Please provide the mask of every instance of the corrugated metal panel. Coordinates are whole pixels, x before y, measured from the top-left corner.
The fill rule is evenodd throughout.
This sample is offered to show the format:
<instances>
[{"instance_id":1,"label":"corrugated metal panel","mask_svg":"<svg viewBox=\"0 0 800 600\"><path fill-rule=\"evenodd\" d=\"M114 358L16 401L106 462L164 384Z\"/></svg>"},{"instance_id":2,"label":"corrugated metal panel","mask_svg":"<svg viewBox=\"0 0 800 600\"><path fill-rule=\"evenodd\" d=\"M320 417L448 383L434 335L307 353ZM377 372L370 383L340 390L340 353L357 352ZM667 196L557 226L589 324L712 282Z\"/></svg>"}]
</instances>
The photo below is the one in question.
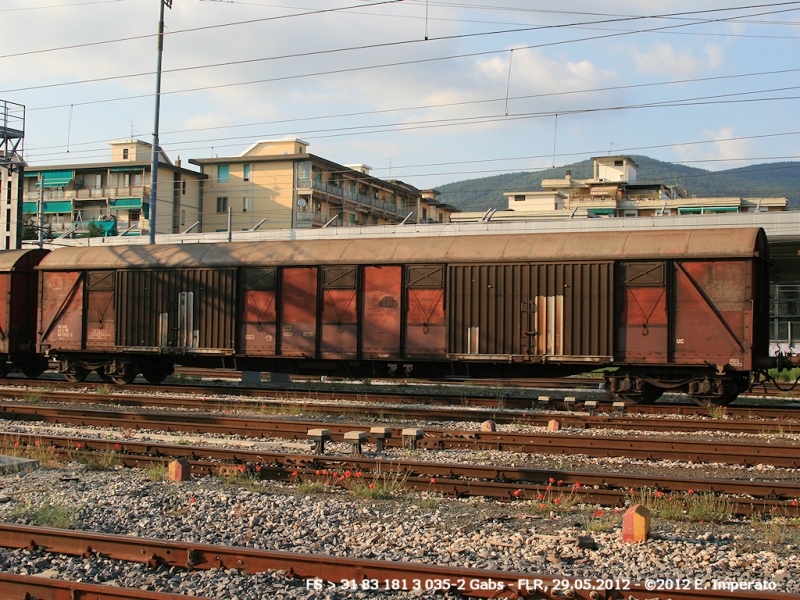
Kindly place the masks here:
<instances>
[{"instance_id":1,"label":"corrugated metal panel","mask_svg":"<svg viewBox=\"0 0 800 600\"><path fill-rule=\"evenodd\" d=\"M760 229L731 229L720 230L688 230L529 234L472 236L426 237L422 244L419 237L294 241L277 241L111 247L67 248L52 252L42 263L42 268L70 270L77 263L90 269L176 268L301 265L431 263L454 262L458 263L588 261L593 260L691 258L738 258L752 256L757 252L766 259L766 244L758 238L764 234Z\"/></svg>"},{"instance_id":2,"label":"corrugated metal panel","mask_svg":"<svg viewBox=\"0 0 800 600\"><path fill-rule=\"evenodd\" d=\"M458 265L449 267L449 313L450 333L448 351L452 354L471 354L499 356L544 356L606 357L612 355L612 335L611 331L613 303L611 299L613 268L611 263L573 264Z\"/></svg>"},{"instance_id":3,"label":"corrugated metal panel","mask_svg":"<svg viewBox=\"0 0 800 600\"><path fill-rule=\"evenodd\" d=\"M235 269L187 269L183 270L122 270L117 272L116 297L117 346L129 348L144 348L181 349L187 352L201 352L207 350L232 351L234 346L235 309L236 305Z\"/></svg>"}]
</instances>

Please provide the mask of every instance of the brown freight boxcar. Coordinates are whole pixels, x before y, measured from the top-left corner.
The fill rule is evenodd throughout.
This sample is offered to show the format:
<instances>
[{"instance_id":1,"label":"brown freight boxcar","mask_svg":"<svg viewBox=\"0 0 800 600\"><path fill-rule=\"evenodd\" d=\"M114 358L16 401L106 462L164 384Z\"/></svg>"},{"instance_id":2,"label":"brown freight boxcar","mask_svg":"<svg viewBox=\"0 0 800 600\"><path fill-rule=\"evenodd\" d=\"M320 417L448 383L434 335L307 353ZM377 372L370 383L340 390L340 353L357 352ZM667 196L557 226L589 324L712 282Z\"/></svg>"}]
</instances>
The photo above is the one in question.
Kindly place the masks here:
<instances>
[{"instance_id":1,"label":"brown freight boxcar","mask_svg":"<svg viewBox=\"0 0 800 600\"><path fill-rule=\"evenodd\" d=\"M129 381L139 372L151 381L164 380L175 364L295 373L346 374L357 376L560 376L605 367L618 367L606 377L609 388L630 402L652 401L666 389L684 389L701 402L729 403L747 384L749 373L767 364L768 249L761 229L728 229L358 239L78 248L55 250L37 267L41 270L38 350L58 363L70 379L83 379L92 369L117 382Z\"/></svg>"},{"instance_id":2,"label":"brown freight boxcar","mask_svg":"<svg viewBox=\"0 0 800 600\"><path fill-rule=\"evenodd\" d=\"M37 313L36 308L38 277L34 268L49 251L33 249L31 250L11 250L0 252L0 377L4 377L13 369L18 369L31 377L37 377L48 365L41 357L36 355L35 338Z\"/></svg>"}]
</instances>

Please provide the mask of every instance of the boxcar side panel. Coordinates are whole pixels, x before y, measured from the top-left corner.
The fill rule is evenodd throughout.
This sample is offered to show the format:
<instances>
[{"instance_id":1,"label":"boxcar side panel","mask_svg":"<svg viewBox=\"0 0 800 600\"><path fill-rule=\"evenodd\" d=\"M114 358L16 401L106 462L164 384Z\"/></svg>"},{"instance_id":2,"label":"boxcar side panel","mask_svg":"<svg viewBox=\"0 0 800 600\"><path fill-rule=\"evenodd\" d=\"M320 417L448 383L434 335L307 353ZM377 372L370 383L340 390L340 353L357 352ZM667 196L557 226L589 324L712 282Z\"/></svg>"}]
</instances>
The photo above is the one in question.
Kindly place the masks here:
<instances>
[{"instance_id":1,"label":"boxcar side panel","mask_svg":"<svg viewBox=\"0 0 800 600\"><path fill-rule=\"evenodd\" d=\"M83 338L84 277L82 272L41 272L40 305L39 344L51 350L78 350L82 348Z\"/></svg>"},{"instance_id":2,"label":"boxcar side panel","mask_svg":"<svg viewBox=\"0 0 800 600\"><path fill-rule=\"evenodd\" d=\"M362 355L364 359L400 358L401 334L402 286L403 268L399 266L369 266L364 268L362 326Z\"/></svg>"},{"instance_id":3,"label":"boxcar side panel","mask_svg":"<svg viewBox=\"0 0 800 600\"><path fill-rule=\"evenodd\" d=\"M86 296L86 350L109 350L114 348L115 342L115 324L114 293L115 273L111 271L96 271L87 273L88 281Z\"/></svg>"},{"instance_id":4,"label":"boxcar side panel","mask_svg":"<svg viewBox=\"0 0 800 600\"><path fill-rule=\"evenodd\" d=\"M11 295L11 284L12 272L0 273L0 353L7 354L12 351L9 347L9 340L11 333L12 322L11 317L12 302Z\"/></svg>"},{"instance_id":5,"label":"boxcar side panel","mask_svg":"<svg viewBox=\"0 0 800 600\"><path fill-rule=\"evenodd\" d=\"M282 269L280 302L281 306L280 319L281 334L280 341L280 354L284 356L315 357L316 353L317 305L317 285L318 269L314 267L308 268L304 267L296 268Z\"/></svg>"},{"instance_id":6,"label":"boxcar side panel","mask_svg":"<svg viewBox=\"0 0 800 600\"><path fill-rule=\"evenodd\" d=\"M674 353L675 361L693 364L729 364L736 368L750 368L752 337L752 310L751 265L749 261L675 261L675 326Z\"/></svg>"},{"instance_id":7,"label":"boxcar side panel","mask_svg":"<svg viewBox=\"0 0 800 600\"><path fill-rule=\"evenodd\" d=\"M446 353L446 327L444 301L444 267L440 265L415 265L407 267L406 287L405 357L410 358L441 358Z\"/></svg>"},{"instance_id":8,"label":"boxcar side panel","mask_svg":"<svg viewBox=\"0 0 800 600\"><path fill-rule=\"evenodd\" d=\"M322 267L322 302L320 352L320 357L327 359L353 359L357 358L358 340L357 291L358 269L354 266L345 266L341 267Z\"/></svg>"},{"instance_id":9,"label":"boxcar side panel","mask_svg":"<svg viewBox=\"0 0 800 600\"><path fill-rule=\"evenodd\" d=\"M276 306L276 268L252 268L244 270L244 280L243 303L240 346L241 350L245 355L254 356L268 356L275 355L277 346L276 339L277 315Z\"/></svg>"}]
</instances>

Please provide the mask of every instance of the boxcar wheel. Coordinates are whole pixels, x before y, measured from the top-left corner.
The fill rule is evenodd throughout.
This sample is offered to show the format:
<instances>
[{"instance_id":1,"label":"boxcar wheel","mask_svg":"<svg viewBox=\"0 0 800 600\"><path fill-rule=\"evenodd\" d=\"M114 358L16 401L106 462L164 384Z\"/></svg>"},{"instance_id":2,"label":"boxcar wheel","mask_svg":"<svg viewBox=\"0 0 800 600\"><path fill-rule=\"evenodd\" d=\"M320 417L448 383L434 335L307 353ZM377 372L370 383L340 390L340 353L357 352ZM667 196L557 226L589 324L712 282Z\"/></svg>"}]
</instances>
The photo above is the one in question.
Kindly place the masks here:
<instances>
[{"instance_id":1,"label":"boxcar wheel","mask_svg":"<svg viewBox=\"0 0 800 600\"><path fill-rule=\"evenodd\" d=\"M73 383L82 382L87 378L91 371L83 367L77 366L79 367L75 367L74 372L68 373L64 373L65 380Z\"/></svg>"},{"instance_id":2,"label":"boxcar wheel","mask_svg":"<svg viewBox=\"0 0 800 600\"><path fill-rule=\"evenodd\" d=\"M38 378L47 368L47 364L41 361L35 360L37 361L32 361L22 366L20 370L27 378L34 379Z\"/></svg>"},{"instance_id":3,"label":"boxcar wheel","mask_svg":"<svg viewBox=\"0 0 800 600\"><path fill-rule=\"evenodd\" d=\"M143 377L151 384L159 384L163 382L166 378L173 374L174 370L172 367L168 369L144 369L142 373Z\"/></svg>"},{"instance_id":4,"label":"boxcar wheel","mask_svg":"<svg viewBox=\"0 0 800 600\"><path fill-rule=\"evenodd\" d=\"M106 383L113 383L113 381L111 377L104 372L104 367L99 367L101 368L95 369L95 371L101 380Z\"/></svg>"},{"instance_id":5,"label":"boxcar wheel","mask_svg":"<svg viewBox=\"0 0 800 600\"><path fill-rule=\"evenodd\" d=\"M130 363L122 363L117 373L110 376L114 384L121 385L127 385L133 382L138 374L138 368Z\"/></svg>"},{"instance_id":6,"label":"boxcar wheel","mask_svg":"<svg viewBox=\"0 0 800 600\"><path fill-rule=\"evenodd\" d=\"M629 405L644 404L652 403L659 399L663 394L664 390L648 383L642 382L641 385L641 392L633 392L619 393L617 394L619 399Z\"/></svg>"}]
</instances>

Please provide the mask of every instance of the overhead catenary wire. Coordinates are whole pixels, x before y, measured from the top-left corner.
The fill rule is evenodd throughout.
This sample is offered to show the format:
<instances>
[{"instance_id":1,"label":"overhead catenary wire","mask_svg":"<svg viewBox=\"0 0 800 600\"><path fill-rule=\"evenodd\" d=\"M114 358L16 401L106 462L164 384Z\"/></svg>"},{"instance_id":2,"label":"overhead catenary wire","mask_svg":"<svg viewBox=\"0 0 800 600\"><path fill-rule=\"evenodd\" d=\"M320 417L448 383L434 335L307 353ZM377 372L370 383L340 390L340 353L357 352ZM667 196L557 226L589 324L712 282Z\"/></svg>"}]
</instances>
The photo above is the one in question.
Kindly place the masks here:
<instances>
[{"instance_id":1,"label":"overhead catenary wire","mask_svg":"<svg viewBox=\"0 0 800 600\"><path fill-rule=\"evenodd\" d=\"M185 93L297 79L410 65L481 56L508 51L504 49L491 50L436 57L393 62L382 64L347 68L304 74L203 86L165 92L161 95ZM643 33L649 33L670 29L695 25L736 20L742 17L730 17L644 29L566 40L562 40L522 46L516 46L517 50L534 49ZM213 67L281 59L311 56L321 54L329 54L342 51L363 50L417 43L421 40L406 40L371 45L297 53L291 55L215 63ZM494 35L519 32L528 29L517 29L504 31L463 34L431 38L440 41L479 36ZM151 94L139 94L133 95L74 103L78 105L88 105L144 98ZM73 81L9 90L0 90L0 93L6 93L72 85ZM123 78L145 76L153 73L140 73L126 76L111 76L89 80L82 80L76 83L88 83ZM48 110L63 108L64 104L42 107L29 107L28 111ZM172 72L208 68L207 64L164 72ZM764 14L773 14L777 12L792 12L800 8L794 8L777 11L771 11Z\"/></svg>"}]
</instances>

